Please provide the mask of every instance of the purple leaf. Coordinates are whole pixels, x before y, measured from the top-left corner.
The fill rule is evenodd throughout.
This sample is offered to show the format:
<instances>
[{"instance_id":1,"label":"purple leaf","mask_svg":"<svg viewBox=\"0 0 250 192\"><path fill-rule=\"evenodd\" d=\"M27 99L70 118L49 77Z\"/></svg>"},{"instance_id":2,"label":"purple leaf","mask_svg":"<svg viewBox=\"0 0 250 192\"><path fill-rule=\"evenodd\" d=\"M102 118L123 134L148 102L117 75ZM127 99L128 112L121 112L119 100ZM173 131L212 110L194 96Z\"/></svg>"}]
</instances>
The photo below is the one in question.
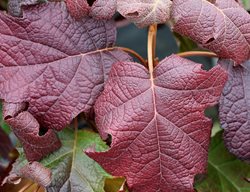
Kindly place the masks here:
<instances>
[{"instance_id":1,"label":"purple leaf","mask_svg":"<svg viewBox=\"0 0 250 192\"><path fill-rule=\"evenodd\" d=\"M20 163L18 160L15 164L14 162L13 168L9 174L8 177L5 178L4 183L12 183L17 184L21 181L20 178L28 178L39 184L41 186L46 187L50 185L52 179L52 175L51 170L45 167L40 163L35 161L27 164L21 168L19 170ZM19 165L16 164L19 163Z\"/></svg>"},{"instance_id":2,"label":"purple leaf","mask_svg":"<svg viewBox=\"0 0 250 192\"><path fill-rule=\"evenodd\" d=\"M102 94L98 99L95 106L97 127L104 139L110 133L112 137L112 144L110 150L102 153L92 152L87 152L88 155L102 165L103 168L115 176L125 176L129 187L133 191L139 192L152 191L177 191L186 192L193 191L193 184L194 176L205 171L207 164L208 148L212 123L211 120L204 115L204 110L208 107L216 104L227 79L227 74L219 65L207 72L201 69L201 66L191 61L172 55L159 63L151 76L145 67L136 63L124 62L118 63L114 65L111 71L109 79Z\"/></svg>"},{"instance_id":3,"label":"purple leaf","mask_svg":"<svg viewBox=\"0 0 250 192\"><path fill-rule=\"evenodd\" d=\"M157 23L165 23L170 17L170 13L172 2L171 0L121 0L117 0L117 9L119 13L136 24L137 26L142 27Z\"/></svg>"},{"instance_id":4,"label":"purple leaf","mask_svg":"<svg viewBox=\"0 0 250 192\"><path fill-rule=\"evenodd\" d=\"M113 63L124 60L127 61L131 58L125 53L112 47L115 41L116 30L112 21L100 21L89 18L85 18L79 21L74 20L68 13L65 5L62 1L61 3L49 3L25 8L23 14L23 18L15 18L3 13L0 14L0 97L6 101L15 103L22 102L29 102L28 112L32 114L43 127L50 129L62 130L75 117L81 112L88 112L92 107L103 88L104 81L107 77Z\"/></svg>"},{"instance_id":5,"label":"purple leaf","mask_svg":"<svg viewBox=\"0 0 250 192\"><path fill-rule=\"evenodd\" d=\"M96 0L91 7L90 13L90 17L91 16L98 19L111 19L112 17L115 13L116 12L117 0Z\"/></svg>"},{"instance_id":6,"label":"purple leaf","mask_svg":"<svg viewBox=\"0 0 250 192\"><path fill-rule=\"evenodd\" d=\"M34 161L39 160L45 156L58 149L62 145L57 137L57 136L53 130L49 130L43 135L39 136L40 127L37 121L29 112L25 111L25 104L4 103L3 110L3 115L6 122L11 126L13 131L18 138L21 142L25 151L26 157L29 161Z\"/></svg>"},{"instance_id":7,"label":"purple leaf","mask_svg":"<svg viewBox=\"0 0 250 192\"><path fill-rule=\"evenodd\" d=\"M88 0L66 0L66 3L68 10L72 17L77 18L75 19L80 19L88 15L90 10L90 7L87 1Z\"/></svg>"},{"instance_id":8,"label":"purple leaf","mask_svg":"<svg viewBox=\"0 0 250 192\"><path fill-rule=\"evenodd\" d=\"M179 33L187 36L199 43L204 47L216 53L220 57L234 60L238 64L242 63L250 58L250 15L234 0L216 0L214 4L206 0L173 0L173 7L172 16L176 22L174 26L174 30Z\"/></svg>"},{"instance_id":9,"label":"purple leaf","mask_svg":"<svg viewBox=\"0 0 250 192\"><path fill-rule=\"evenodd\" d=\"M8 0L8 13L13 16L17 16L18 17L22 15L22 6L34 5L37 4L46 2L48 0Z\"/></svg>"},{"instance_id":10,"label":"purple leaf","mask_svg":"<svg viewBox=\"0 0 250 192\"><path fill-rule=\"evenodd\" d=\"M89 15L90 16L96 19L111 19L114 14L115 14L116 10L116 6L117 0L96 0L94 1L92 6L90 6L87 0L66 0L67 7L70 13L74 18L79 19L80 19Z\"/></svg>"},{"instance_id":11,"label":"purple leaf","mask_svg":"<svg viewBox=\"0 0 250 192\"><path fill-rule=\"evenodd\" d=\"M250 111L250 65L250 61L248 61L239 66L233 67L233 62L226 60L220 60L219 62L227 71L229 75L229 79L224 88L222 95L220 99L220 119L221 125L224 130L224 138L225 144L229 151L234 154L241 159L250 161L250 115L249 117Z\"/></svg>"}]
</instances>

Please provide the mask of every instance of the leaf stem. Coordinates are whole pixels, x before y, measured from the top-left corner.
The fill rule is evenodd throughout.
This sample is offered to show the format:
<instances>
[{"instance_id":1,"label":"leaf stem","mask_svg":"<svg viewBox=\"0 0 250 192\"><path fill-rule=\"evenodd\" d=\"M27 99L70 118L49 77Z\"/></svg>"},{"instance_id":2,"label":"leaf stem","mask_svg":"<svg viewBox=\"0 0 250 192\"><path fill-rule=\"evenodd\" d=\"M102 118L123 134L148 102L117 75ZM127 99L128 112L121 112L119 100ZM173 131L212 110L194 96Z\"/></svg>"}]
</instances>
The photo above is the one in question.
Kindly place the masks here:
<instances>
[{"instance_id":1,"label":"leaf stem","mask_svg":"<svg viewBox=\"0 0 250 192\"><path fill-rule=\"evenodd\" d=\"M139 54L133 50L128 48L122 47L112 47L115 49L116 48L124 51L131 54L137 58L143 65L147 67L147 61Z\"/></svg>"},{"instance_id":2,"label":"leaf stem","mask_svg":"<svg viewBox=\"0 0 250 192\"><path fill-rule=\"evenodd\" d=\"M178 53L177 55L181 57L197 56L201 56L212 57L218 57L215 53L211 52L203 51L188 51L186 52Z\"/></svg>"},{"instance_id":3,"label":"leaf stem","mask_svg":"<svg viewBox=\"0 0 250 192\"><path fill-rule=\"evenodd\" d=\"M147 45L148 51L147 49L148 53L148 63L149 71L152 77L152 75L154 67L155 50L156 46L156 38L157 30L157 26L155 23L154 25L150 25L148 35L148 47Z\"/></svg>"}]
</instances>

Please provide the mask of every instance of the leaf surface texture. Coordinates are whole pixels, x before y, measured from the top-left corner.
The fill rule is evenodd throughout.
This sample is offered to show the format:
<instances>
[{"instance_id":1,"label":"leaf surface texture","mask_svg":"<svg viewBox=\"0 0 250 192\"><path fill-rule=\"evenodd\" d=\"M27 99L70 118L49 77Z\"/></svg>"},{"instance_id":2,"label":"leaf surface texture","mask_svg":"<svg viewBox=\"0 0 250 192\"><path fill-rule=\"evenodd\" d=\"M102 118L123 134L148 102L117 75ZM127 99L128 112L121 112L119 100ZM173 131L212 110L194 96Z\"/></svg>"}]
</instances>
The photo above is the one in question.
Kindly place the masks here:
<instances>
[{"instance_id":1,"label":"leaf surface texture","mask_svg":"<svg viewBox=\"0 0 250 192\"><path fill-rule=\"evenodd\" d=\"M202 70L200 65L185 59L172 55L159 63L151 76L146 68L136 63L121 62L114 65L111 71L109 79L102 94L98 99L95 106L97 126L103 138L106 138L109 133L112 137L112 144L109 151L101 153L87 152L89 156L101 164L103 168L115 176L125 176L129 187L133 191L139 192L152 191L193 191L193 179L196 174L204 172L206 168L207 156L210 134L211 124L211 120L204 116L204 110L209 106L216 104L218 100L227 77L226 73L219 65L208 72Z\"/></svg>"},{"instance_id":2,"label":"leaf surface texture","mask_svg":"<svg viewBox=\"0 0 250 192\"><path fill-rule=\"evenodd\" d=\"M0 15L0 98L8 102L28 102L30 106L28 110L38 121L43 126L49 129L61 130L76 116L81 112L88 112L92 107L100 92L102 91L104 82L113 63L124 60L130 60L129 56L123 52L109 47L113 45L115 40L116 32L113 22L109 21L99 21L86 17L79 21L75 21L68 13L64 2L59 3L49 3L25 8L23 14L23 18L15 18L2 13Z\"/></svg>"},{"instance_id":3,"label":"leaf surface texture","mask_svg":"<svg viewBox=\"0 0 250 192\"><path fill-rule=\"evenodd\" d=\"M12 169L11 174L15 174L24 177L47 184L50 180L50 185L45 185L48 192L64 192L68 191L81 192L104 192L104 183L106 178L113 178L108 174L94 161L84 154L83 150L94 145L97 151L102 151L107 149L106 145L101 139L98 134L93 132L84 130L80 130L74 131L67 128L58 134L58 135L62 143L62 147L42 160L40 164L36 161L35 166L39 165L37 170L33 170L31 171L25 167L27 167L27 161L24 157L22 149L19 151L21 155L17 160ZM48 177L47 169L50 169L52 175ZM41 169L42 165L46 168ZM39 175L38 171L41 170Z\"/></svg>"},{"instance_id":4,"label":"leaf surface texture","mask_svg":"<svg viewBox=\"0 0 250 192\"><path fill-rule=\"evenodd\" d=\"M219 62L227 71L229 75L229 78L224 88L222 95L220 99L220 104L219 113L221 125L224 130L224 140L226 145L230 152L231 152L241 159L250 161L250 61L248 61L239 66L233 67L233 62L226 60L220 60Z\"/></svg>"},{"instance_id":5,"label":"leaf surface texture","mask_svg":"<svg viewBox=\"0 0 250 192\"><path fill-rule=\"evenodd\" d=\"M161 23L165 23L170 17L170 13L172 2L173 1L167 0L117 0L117 8L118 12L128 19L133 22L138 26L140 27L144 27L152 24Z\"/></svg>"},{"instance_id":6,"label":"leaf surface texture","mask_svg":"<svg viewBox=\"0 0 250 192\"><path fill-rule=\"evenodd\" d=\"M250 58L250 15L234 0L216 0L214 4L206 0L173 0L173 7L172 16L175 21L174 30L179 33L187 36L195 41L199 43L204 47L216 53L220 57L234 60L238 65Z\"/></svg>"}]
</instances>

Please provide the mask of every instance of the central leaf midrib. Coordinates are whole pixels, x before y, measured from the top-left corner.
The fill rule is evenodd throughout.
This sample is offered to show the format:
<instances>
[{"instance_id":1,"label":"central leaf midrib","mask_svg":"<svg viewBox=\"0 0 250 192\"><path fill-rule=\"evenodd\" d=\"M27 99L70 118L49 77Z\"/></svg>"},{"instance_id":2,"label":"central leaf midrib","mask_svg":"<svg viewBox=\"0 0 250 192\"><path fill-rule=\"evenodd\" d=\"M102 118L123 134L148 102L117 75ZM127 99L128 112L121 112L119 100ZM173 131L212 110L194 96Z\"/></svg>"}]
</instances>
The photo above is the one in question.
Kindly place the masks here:
<instances>
[{"instance_id":1,"label":"central leaf midrib","mask_svg":"<svg viewBox=\"0 0 250 192\"><path fill-rule=\"evenodd\" d=\"M68 179L70 179L71 175L72 171L73 173L73 169L75 170L83 181L86 181L92 190L93 191L94 191L94 187L90 184L92 183L88 181L86 177L85 179L84 176L80 174L80 173L75 166L76 156L77 145L78 137L78 131L76 128L74 131L74 142L72 148L72 159L70 175Z\"/></svg>"},{"instance_id":2,"label":"central leaf midrib","mask_svg":"<svg viewBox=\"0 0 250 192\"><path fill-rule=\"evenodd\" d=\"M14 37L23 41L31 42L35 44L39 44L46 47L53 49L60 53L66 55L52 61L45 62L34 64L28 64L27 66L27 63L18 65L19 66L4 66L7 67L20 67L40 65L48 64L56 62L61 60L79 56L84 57L84 56L100 52L107 51L111 51L119 48L117 47L106 47L99 49L94 50L86 51L82 53L81 52L77 54L71 55L68 54L54 47L48 46L50 45L42 44L42 43L30 40L21 38L21 37L14 36ZM0 35L4 35L8 37L12 37L13 39L13 36L6 34L2 34Z\"/></svg>"},{"instance_id":3,"label":"central leaf midrib","mask_svg":"<svg viewBox=\"0 0 250 192\"><path fill-rule=\"evenodd\" d=\"M160 172L160 184L163 177L162 172L161 156L161 148L160 143L159 132L157 122L157 113L158 115L156 105L155 87L154 82L153 72L151 72L150 75L151 86L152 94L153 102L154 116L153 118L155 122L155 126L157 137L158 149L160 164L159 162Z\"/></svg>"}]
</instances>

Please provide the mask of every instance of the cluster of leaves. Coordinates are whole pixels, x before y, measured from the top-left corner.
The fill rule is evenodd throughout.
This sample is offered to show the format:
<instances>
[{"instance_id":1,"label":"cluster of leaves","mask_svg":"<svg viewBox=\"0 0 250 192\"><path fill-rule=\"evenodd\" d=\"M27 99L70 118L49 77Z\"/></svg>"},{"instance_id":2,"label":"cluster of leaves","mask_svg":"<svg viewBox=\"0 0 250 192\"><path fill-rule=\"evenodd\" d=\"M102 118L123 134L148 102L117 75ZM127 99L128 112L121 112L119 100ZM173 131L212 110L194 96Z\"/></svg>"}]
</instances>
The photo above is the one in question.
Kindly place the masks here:
<instances>
[{"instance_id":1,"label":"cluster of leaves","mask_svg":"<svg viewBox=\"0 0 250 192\"><path fill-rule=\"evenodd\" d=\"M114 176L125 176L130 191L193 191L194 179L195 175L204 173L206 169L212 121L203 114L205 109L220 102L220 118L224 133L225 144L229 150L243 160L250 161L249 97L250 33L250 16L244 9L240 3L234 0L218 0L214 1L200 0L129 0L97 0L90 3L86 0L66 0L66 4L62 2L46 2L34 0L11 0L9 4L9 13L0 12L0 98L4 100L3 119L11 126L13 131L22 143L25 155L30 164L21 156L14 167L8 180L22 176L34 179L49 191L103 191L105 178L114 178L104 172L90 157L100 164L108 172ZM171 18L174 24L173 31L190 38L201 46L216 53L219 58L218 65L208 71L201 69L201 65L176 55L168 57L158 63L155 59L154 52L156 29L155 24L168 22ZM117 12L140 27L151 26L149 31L148 62L137 63L123 50L134 53L124 48L115 47L116 33L115 23L110 18ZM90 132L65 130L57 135L55 131L61 131L80 113L90 114L94 109L97 128L102 139L107 139L109 134L113 139L109 150L95 133ZM217 164L218 160L210 156L209 171L215 169L224 177L223 165ZM40 164L36 162L48 155ZM83 149L89 157L82 153ZM203 189L202 183L198 188Z\"/></svg>"}]
</instances>

